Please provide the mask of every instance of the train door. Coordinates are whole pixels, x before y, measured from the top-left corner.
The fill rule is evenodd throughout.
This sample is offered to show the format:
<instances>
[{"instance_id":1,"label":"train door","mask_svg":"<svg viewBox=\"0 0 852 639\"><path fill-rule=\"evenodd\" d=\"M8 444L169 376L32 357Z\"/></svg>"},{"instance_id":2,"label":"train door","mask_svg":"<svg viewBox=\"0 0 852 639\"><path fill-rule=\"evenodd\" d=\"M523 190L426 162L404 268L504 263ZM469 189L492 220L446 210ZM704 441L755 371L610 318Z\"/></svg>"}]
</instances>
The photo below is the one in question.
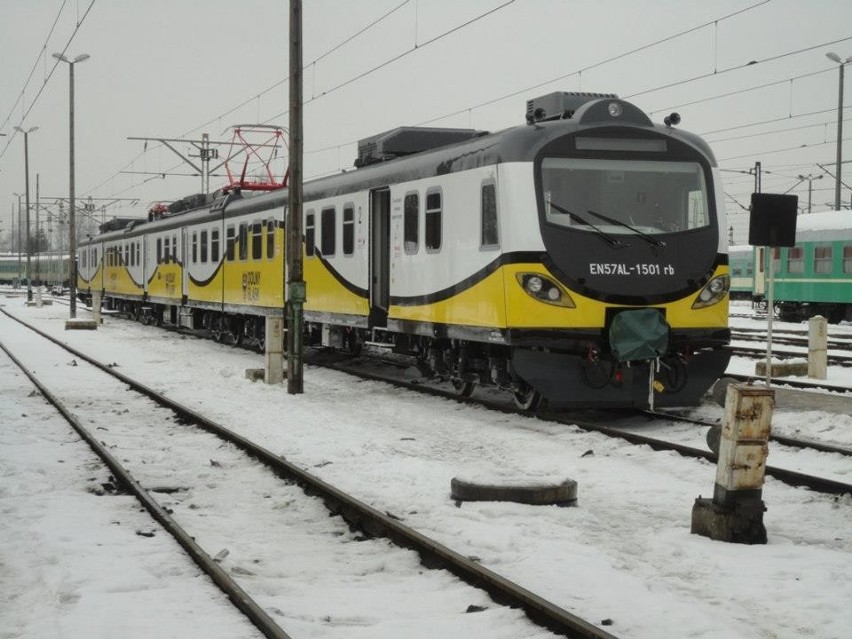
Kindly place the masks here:
<instances>
[{"instance_id":1,"label":"train door","mask_svg":"<svg viewBox=\"0 0 852 639\"><path fill-rule=\"evenodd\" d=\"M369 322L371 327L376 326L381 327L386 326L388 317L390 280L389 276L390 254L390 191L387 187L370 191L370 243L371 243L369 272L370 276L369 285L370 313Z\"/></svg>"}]
</instances>

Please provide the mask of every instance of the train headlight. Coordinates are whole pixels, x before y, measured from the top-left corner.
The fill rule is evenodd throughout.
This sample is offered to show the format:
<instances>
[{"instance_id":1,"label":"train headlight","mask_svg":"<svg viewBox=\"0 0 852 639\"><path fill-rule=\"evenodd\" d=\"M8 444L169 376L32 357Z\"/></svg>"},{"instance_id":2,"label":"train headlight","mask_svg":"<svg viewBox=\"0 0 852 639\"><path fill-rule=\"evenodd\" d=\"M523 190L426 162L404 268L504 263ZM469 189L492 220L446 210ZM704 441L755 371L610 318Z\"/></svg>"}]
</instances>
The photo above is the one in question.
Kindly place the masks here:
<instances>
[{"instance_id":1,"label":"train headlight","mask_svg":"<svg viewBox=\"0 0 852 639\"><path fill-rule=\"evenodd\" d=\"M696 300L691 307L694 309L703 308L717 303L722 300L729 290L730 284L730 278L726 275L712 278L700 291Z\"/></svg>"},{"instance_id":2,"label":"train headlight","mask_svg":"<svg viewBox=\"0 0 852 639\"><path fill-rule=\"evenodd\" d=\"M623 113L623 109L622 105L616 102L611 102L608 106L608 111L611 117L616 118L620 117Z\"/></svg>"},{"instance_id":3,"label":"train headlight","mask_svg":"<svg viewBox=\"0 0 852 639\"><path fill-rule=\"evenodd\" d=\"M533 294L537 294L542 291L544 284L541 278L537 276L529 276L525 282L525 287L529 292Z\"/></svg>"},{"instance_id":4,"label":"train headlight","mask_svg":"<svg viewBox=\"0 0 852 639\"><path fill-rule=\"evenodd\" d=\"M563 289L561 285L549 278L537 273L518 273L516 276L518 282L527 294L537 300L545 303L568 308L574 308L575 304L567 291Z\"/></svg>"}]
</instances>

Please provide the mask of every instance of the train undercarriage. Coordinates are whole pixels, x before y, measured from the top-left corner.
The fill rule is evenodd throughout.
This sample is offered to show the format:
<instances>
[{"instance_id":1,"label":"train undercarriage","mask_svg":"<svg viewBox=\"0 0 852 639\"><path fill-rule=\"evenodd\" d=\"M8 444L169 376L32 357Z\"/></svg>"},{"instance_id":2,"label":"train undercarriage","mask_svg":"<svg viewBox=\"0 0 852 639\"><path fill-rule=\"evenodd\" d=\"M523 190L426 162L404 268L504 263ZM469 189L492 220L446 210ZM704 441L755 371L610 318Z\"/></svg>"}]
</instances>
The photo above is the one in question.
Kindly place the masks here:
<instances>
[{"instance_id":1,"label":"train undercarriage","mask_svg":"<svg viewBox=\"0 0 852 639\"><path fill-rule=\"evenodd\" d=\"M622 362L611 356L603 340L577 339L570 349L557 350L538 346L514 346L448 338L440 338L312 322L305 323L304 345L310 347L329 348L357 355L365 348L408 358L424 377L449 383L460 397L470 396L477 386L494 388L509 393L518 409L534 411L547 402L554 408L646 408L650 406L681 406L697 404L706 391L724 371L730 356L727 349L721 348L723 337L713 347L697 348L689 341L678 344L663 356L649 361ZM264 352L266 320L261 316L111 297L103 301L104 310L148 325L171 326L192 330L223 344ZM81 295L82 301L91 306L91 297Z\"/></svg>"}]
</instances>

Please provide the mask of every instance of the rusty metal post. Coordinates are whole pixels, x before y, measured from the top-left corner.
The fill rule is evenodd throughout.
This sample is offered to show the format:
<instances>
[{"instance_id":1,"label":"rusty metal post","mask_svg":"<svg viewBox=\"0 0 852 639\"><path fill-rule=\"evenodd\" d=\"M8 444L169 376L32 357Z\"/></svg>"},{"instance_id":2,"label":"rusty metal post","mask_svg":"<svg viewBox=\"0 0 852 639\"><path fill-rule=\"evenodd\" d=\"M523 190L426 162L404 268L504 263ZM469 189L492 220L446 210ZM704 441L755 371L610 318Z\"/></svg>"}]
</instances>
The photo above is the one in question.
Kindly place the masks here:
<instances>
[{"instance_id":1,"label":"rusty metal post","mask_svg":"<svg viewBox=\"0 0 852 639\"><path fill-rule=\"evenodd\" d=\"M697 498L693 507L691 532L716 540L750 544L764 544L768 540L762 516L766 509L762 497L762 493L774 401L774 389L746 384L737 384L728 386L719 449L713 499Z\"/></svg>"}]
</instances>

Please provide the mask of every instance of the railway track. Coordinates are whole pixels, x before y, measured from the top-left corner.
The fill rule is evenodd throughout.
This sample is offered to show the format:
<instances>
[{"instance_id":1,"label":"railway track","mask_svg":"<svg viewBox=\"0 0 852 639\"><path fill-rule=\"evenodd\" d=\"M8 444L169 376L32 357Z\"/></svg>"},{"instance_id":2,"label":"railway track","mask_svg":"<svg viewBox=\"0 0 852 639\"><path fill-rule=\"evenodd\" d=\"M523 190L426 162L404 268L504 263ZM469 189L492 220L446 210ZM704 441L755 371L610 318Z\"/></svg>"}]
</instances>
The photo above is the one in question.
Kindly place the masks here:
<instances>
[{"instance_id":1,"label":"railway track","mask_svg":"<svg viewBox=\"0 0 852 639\"><path fill-rule=\"evenodd\" d=\"M686 457L705 460L715 463L716 455L708 449L686 444L666 438L662 429L655 429L660 436L653 436L643 433L645 424L631 417L626 427L612 424L623 421L623 414L599 411L597 419L590 419L581 413L556 411L541 409L535 415L541 419L625 440L634 445L648 446L657 451L672 451ZM461 397L453 390L436 385L403 379L398 375L381 372L372 367L368 371L362 366L352 366L352 359L340 357L332 353L320 353L309 359L312 364L332 368L368 379L385 382L412 390L512 414L528 415L499 394L474 395L468 398ZM835 495L852 494L852 484L768 465L765 474L792 486L803 486L817 491ZM816 451L848 455L852 454L847 448L792 438L777 437L776 443L798 448L808 448ZM672 413L646 413L651 418L709 427L713 424L679 416ZM410 368L410 364L395 358L382 358L393 369Z\"/></svg>"},{"instance_id":2,"label":"railway track","mask_svg":"<svg viewBox=\"0 0 852 639\"><path fill-rule=\"evenodd\" d=\"M130 456L133 449L138 449L137 469L166 463L159 459L157 442L169 441L168 450L172 451L174 441L192 437L193 441L183 448L194 452L190 457L201 458L202 468L195 471L198 476L209 477L211 466L215 467L217 494L222 494L220 469L233 467L249 472L230 450L222 451L222 440L246 453L266 467L268 476L282 477L308 494L319 497L332 514L339 515L364 538L385 537L401 548L415 550L425 565L443 569L490 595L499 604L523 610L534 624L563 636L602 639L614 636L464 556L404 525L397 516L379 511L330 485L272 452L196 412L169 399L123 374L10 315L3 310L6 316L25 325L37 335L89 365L100 376L108 375L115 380L106 397L121 397L121 408L107 411L105 401L75 402L74 413L84 410L82 404L91 404L95 413L87 413L86 419L111 432L82 435L105 455L106 462L115 473L122 473L115 455L97 442L110 438L110 446L121 450L121 457ZM181 496L201 489L185 476L161 478L147 475L143 482L128 476L121 482L138 489L140 497L148 510L170 532L179 528L168 511L173 510L185 518L194 508ZM265 608L252 601L251 596L200 547L193 552L193 537L201 538L215 533L195 530L191 533L177 533L179 541L217 583L233 581L235 589L227 594L268 637L288 637ZM255 512L240 518L226 512L214 513L205 515L216 523L217 530L230 518L246 522L266 519ZM168 485L169 502L157 504L141 485ZM196 441L196 430L187 425L198 427L216 438L213 444ZM93 378L83 387L103 389L108 385ZM243 553L243 563L232 565L232 572L245 564L246 556L259 555L262 551L256 548L251 554ZM230 539L237 539L246 531L244 522L233 531ZM144 407L135 410L132 417L122 411L144 401ZM276 538L285 533L279 528L270 528L265 531L266 538L274 529ZM285 489L280 486L268 489L267 496ZM129 391L146 399L125 399ZM33 378L47 397L51 391ZM274 563L272 558L254 563L262 566ZM75 378L79 377L84 364L75 367ZM429 579L424 587L431 591L435 582ZM68 419L75 419L68 409L61 409ZM126 431L115 440L113 431ZM259 492L259 479L250 492ZM178 467L189 467L189 462L177 462ZM235 501L251 501L250 494ZM142 429L146 434L141 442L138 437ZM345 537L342 529L334 536ZM156 410L150 406L151 400L157 404ZM56 407L62 406L61 400L56 399Z\"/></svg>"}]
</instances>

